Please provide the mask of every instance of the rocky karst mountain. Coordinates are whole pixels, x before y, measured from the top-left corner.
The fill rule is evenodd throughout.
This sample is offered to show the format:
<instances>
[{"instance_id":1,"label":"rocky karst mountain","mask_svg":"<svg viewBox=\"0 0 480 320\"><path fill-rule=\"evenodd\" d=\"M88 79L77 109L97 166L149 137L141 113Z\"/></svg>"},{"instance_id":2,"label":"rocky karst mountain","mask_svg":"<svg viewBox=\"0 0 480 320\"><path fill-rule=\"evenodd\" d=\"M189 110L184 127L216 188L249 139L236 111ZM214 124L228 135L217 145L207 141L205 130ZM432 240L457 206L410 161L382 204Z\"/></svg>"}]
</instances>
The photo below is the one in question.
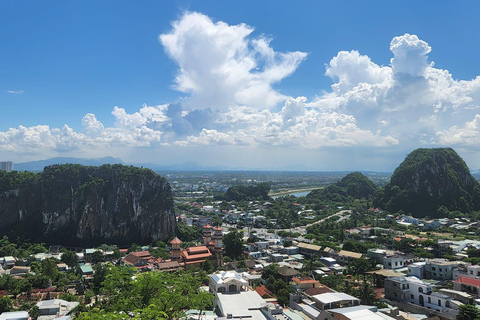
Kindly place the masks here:
<instances>
[{"instance_id":1,"label":"rocky karst mountain","mask_svg":"<svg viewBox=\"0 0 480 320\"><path fill-rule=\"evenodd\" d=\"M317 198L334 201L344 201L348 198L353 198L357 199L366 198L370 198L378 188L376 184L363 174L359 172L353 172L348 174L339 181L322 189L315 190L309 193L306 197L313 198Z\"/></svg>"},{"instance_id":2,"label":"rocky karst mountain","mask_svg":"<svg viewBox=\"0 0 480 320\"><path fill-rule=\"evenodd\" d=\"M376 204L392 212L396 212L400 210L418 217L428 216L433 217L439 217L444 216L446 212L457 210L463 212L469 212L480 209L480 185L473 177L463 159L451 148L434 148L432 149L417 149L410 153L394 172L389 183L385 187L376 197Z\"/></svg>"},{"instance_id":3,"label":"rocky karst mountain","mask_svg":"<svg viewBox=\"0 0 480 320\"><path fill-rule=\"evenodd\" d=\"M96 244L106 242L125 244L133 242L144 243L153 239L167 240L176 231L176 224L173 206L173 195L168 181L151 170L121 165L84 166L76 164L46 166L41 173L23 172L0 172L0 234L11 234L38 241L54 242L64 244Z\"/></svg>"}]
</instances>

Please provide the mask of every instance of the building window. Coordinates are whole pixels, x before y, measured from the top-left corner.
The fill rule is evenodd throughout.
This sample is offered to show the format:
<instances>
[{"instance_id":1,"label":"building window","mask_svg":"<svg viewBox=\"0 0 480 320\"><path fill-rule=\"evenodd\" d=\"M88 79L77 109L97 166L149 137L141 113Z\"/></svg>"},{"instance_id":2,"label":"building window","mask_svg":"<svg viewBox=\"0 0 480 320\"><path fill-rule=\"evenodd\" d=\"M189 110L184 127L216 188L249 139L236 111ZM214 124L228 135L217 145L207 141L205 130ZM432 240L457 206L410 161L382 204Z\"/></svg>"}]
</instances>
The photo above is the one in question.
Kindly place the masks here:
<instances>
[{"instance_id":1,"label":"building window","mask_svg":"<svg viewBox=\"0 0 480 320\"><path fill-rule=\"evenodd\" d=\"M414 295L412 293L411 295L411 299L414 299Z\"/></svg>"},{"instance_id":2,"label":"building window","mask_svg":"<svg viewBox=\"0 0 480 320\"><path fill-rule=\"evenodd\" d=\"M441 300L438 300L438 306L441 306Z\"/></svg>"},{"instance_id":3,"label":"building window","mask_svg":"<svg viewBox=\"0 0 480 320\"><path fill-rule=\"evenodd\" d=\"M393 294L394 297L397 297L397 293L395 291Z\"/></svg>"},{"instance_id":4,"label":"building window","mask_svg":"<svg viewBox=\"0 0 480 320\"><path fill-rule=\"evenodd\" d=\"M434 267L432 267L431 270L434 271L437 269Z\"/></svg>"},{"instance_id":5,"label":"building window","mask_svg":"<svg viewBox=\"0 0 480 320\"><path fill-rule=\"evenodd\" d=\"M442 270L442 268L439 268L440 273Z\"/></svg>"},{"instance_id":6,"label":"building window","mask_svg":"<svg viewBox=\"0 0 480 320\"><path fill-rule=\"evenodd\" d=\"M428 297L428 303L431 303L431 297Z\"/></svg>"},{"instance_id":7,"label":"building window","mask_svg":"<svg viewBox=\"0 0 480 320\"><path fill-rule=\"evenodd\" d=\"M418 292L423 293L423 289L424 288L420 287L418 288Z\"/></svg>"}]
</instances>

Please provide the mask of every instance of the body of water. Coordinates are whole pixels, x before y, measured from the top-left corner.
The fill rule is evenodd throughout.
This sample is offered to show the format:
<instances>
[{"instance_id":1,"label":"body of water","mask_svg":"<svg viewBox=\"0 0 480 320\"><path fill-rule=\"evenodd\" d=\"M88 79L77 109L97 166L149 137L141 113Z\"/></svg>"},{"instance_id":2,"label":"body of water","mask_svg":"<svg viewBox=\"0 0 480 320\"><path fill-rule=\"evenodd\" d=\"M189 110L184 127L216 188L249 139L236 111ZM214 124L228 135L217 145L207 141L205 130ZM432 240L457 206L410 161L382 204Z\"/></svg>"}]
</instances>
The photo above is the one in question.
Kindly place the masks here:
<instances>
[{"instance_id":1,"label":"body of water","mask_svg":"<svg viewBox=\"0 0 480 320\"><path fill-rule=\"evenodd\" d=\"M287 195L292 195L298 197L305 196L312 191L303 191L301 192L297 192L285 194L286 195L275 196L271 197L274 199Z\"/></svg>"}]
</instances>

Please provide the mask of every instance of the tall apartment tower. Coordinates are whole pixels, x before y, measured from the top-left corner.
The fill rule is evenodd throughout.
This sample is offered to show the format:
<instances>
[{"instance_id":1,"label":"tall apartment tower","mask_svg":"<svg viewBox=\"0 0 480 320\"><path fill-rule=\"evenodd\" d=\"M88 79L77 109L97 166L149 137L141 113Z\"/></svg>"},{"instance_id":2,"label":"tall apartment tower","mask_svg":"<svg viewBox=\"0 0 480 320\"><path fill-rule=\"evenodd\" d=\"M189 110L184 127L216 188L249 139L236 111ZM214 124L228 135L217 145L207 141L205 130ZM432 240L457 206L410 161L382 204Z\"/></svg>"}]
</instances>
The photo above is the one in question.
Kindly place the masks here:
<instances>
[{"instance_id":1,"label":"tall apartment tower","mask_svg":"<svg viewBox=\"0 0 480 320\"><path fill-rule=\"evenodd\" d=\"M4 171L9 172L13 171L13 162L11 161L4 161L0 162L0 171Z\"/></svg>"}]
</instances>

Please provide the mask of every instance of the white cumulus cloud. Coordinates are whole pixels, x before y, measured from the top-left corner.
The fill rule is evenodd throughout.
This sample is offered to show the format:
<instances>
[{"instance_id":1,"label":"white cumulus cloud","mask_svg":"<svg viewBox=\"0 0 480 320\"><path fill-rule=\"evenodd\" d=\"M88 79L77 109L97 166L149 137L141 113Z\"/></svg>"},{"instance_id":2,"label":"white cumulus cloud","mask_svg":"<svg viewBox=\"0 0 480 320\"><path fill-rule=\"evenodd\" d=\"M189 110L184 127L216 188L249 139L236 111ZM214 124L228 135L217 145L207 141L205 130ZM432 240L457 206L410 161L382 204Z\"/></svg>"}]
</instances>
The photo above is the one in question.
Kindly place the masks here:
<instances>
[{"instance_id":1,"label":"white cumulus cloud","mask_svg":"<svg viewBox=\"0 0 480 320\"><path fill-rule=\"evenodd\" d=\"M177 90L192 94L188 104L194 109L210 108L218 110L224 110L233 105L242 104L257 108L270 108L287 98L272 88L273 84L280 81L294 72L308 54L299 51L283 53L275 52L270 45L270 39L263 37L251 38L253 28L245 24L231 25L221 21L214 22L204 14L193 12L187 12L178 20L173 22L171 31L160 35L160 40L164 47L166 52L179 66L179 70L175 80Z\"/></svg>"}]
</instances>

